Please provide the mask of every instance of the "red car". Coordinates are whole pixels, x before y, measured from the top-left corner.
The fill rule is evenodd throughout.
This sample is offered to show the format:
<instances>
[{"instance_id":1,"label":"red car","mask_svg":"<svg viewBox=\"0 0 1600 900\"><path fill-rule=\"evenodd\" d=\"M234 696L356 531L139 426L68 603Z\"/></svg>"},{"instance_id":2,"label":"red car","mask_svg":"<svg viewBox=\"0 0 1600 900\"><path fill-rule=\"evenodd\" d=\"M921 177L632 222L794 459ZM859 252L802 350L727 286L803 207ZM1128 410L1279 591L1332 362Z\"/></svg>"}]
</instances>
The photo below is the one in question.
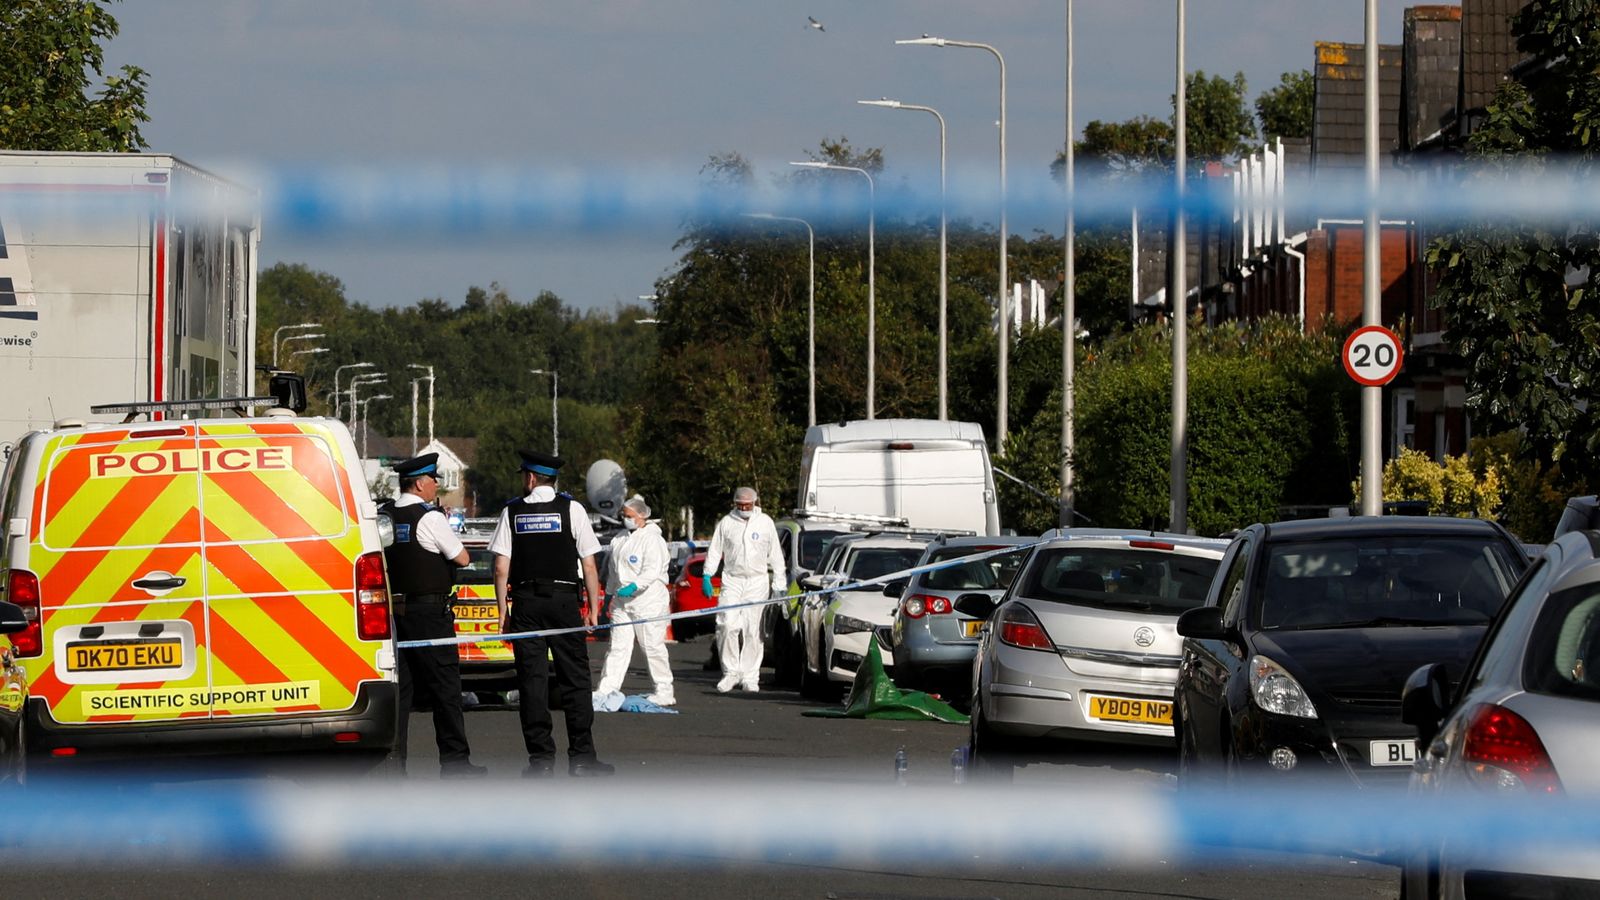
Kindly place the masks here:
<instances>
[{"instance_id":1,"label":"red car","mask_svg":"<svg viewBox=\"0 0 1600 900\"><path fill-rule=\"evenodd\" d=\"M704 551L694 553L689 557L675 581L669 583L670 609L674 613L715 607L717 602L715 595L720 589L720 576L712 576L713 596L706 597L702 584L706 555ZM709 615L672 620L673 637L680 640L704 634L712 634L715 629L715 617Z\"/></svg>"}]
</instances>

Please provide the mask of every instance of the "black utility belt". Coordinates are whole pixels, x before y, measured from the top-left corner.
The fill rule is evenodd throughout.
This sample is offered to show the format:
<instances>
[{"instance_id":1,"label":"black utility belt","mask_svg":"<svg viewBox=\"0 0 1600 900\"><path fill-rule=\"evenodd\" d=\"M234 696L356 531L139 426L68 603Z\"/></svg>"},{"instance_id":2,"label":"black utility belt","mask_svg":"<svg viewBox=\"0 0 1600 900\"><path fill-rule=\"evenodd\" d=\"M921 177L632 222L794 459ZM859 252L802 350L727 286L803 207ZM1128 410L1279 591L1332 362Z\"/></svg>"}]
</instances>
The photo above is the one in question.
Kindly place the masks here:
<instances>
[{"instance_id":1,"label":"black utility belt","mask_svg":"<svg viewBox=\"0 0 1600 900\"><path fill-rule=\"evenodd\" d=\"M418 606L431 603L438 603L442 605L452 600L452 594L445 592L430 592L428 593L395 593L391 595L392 602L397 605L409 604Z\"/></svg>"},{"instance_id":2,"label":"black utility belt","mask_svg":"<svg viewBox=\"0 0 1600 900\"><path fill-rule=\"evenodd\" d=\"M530 588L564 588L576 590L580 585L576 580L570 580L539 578L534 578L521 581L513 585L513 589Z\"/></svg>"}]
</instances>

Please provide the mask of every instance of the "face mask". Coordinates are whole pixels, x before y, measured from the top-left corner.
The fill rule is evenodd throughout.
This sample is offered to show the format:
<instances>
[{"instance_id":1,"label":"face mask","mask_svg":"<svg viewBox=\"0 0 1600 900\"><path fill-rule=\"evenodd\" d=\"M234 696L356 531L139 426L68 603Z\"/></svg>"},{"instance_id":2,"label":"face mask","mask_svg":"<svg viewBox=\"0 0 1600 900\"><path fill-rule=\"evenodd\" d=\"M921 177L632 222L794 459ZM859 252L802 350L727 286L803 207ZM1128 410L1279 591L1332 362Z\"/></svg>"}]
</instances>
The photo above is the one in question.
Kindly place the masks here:
<instances>
[{"instance_id":1,"label":"face mask","mask_svg":"<svg viewBox=\"0 0 1600 900\"><path fill-rule=\"evenodd\" d=\"M636 530L640 527L640 523L635 519L631 517L624 517L624 526L628 531L632 531Z\"/></svg>"},{"instance_id":2,"label":"face mask","mask_svg":"<svg viewBox=\"0 0 1600 900\"><path fill-rule=\"evenodd\" d=\"M735 509L735 514L742 519L749 519L753 514L754 510L752 509L747 510L743 509Z\"/></svg>"}]
</instances>

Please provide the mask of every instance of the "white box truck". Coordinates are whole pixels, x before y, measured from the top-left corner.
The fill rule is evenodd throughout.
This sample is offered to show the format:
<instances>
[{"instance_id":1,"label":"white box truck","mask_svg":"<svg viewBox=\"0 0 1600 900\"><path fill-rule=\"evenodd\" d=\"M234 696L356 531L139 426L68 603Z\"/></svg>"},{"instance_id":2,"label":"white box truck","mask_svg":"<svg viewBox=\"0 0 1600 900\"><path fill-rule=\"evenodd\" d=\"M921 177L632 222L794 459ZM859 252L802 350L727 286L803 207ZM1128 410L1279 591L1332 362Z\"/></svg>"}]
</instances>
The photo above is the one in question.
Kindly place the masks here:
<instances>
[{"instance_id":1,"label":"white box truck","mask_svg":"<svg viewBox=\"0 0 1600 900\"><path fill-rule=\"evenodd\" d=\"M164 401L253 395L257 253L260 229L258 193L165 154L64 153L0 151L0 460L22 434L65 418L115 420L117 416L91 416L90 405L128 401Z\"/></svg>"},{"instance_id":2,"label":"white box truck","mask_svg":"<svg viewBox=\"0 0 1600 900\"><path fill-rule=\"evenodd\" d=\"M981 426L974 423L915 419L877 419L811 426L806 432L797 502L802 513L822 520L831 513L904 520L909 527L936 530L965 531L980 535L1000 534L1000 522L989 452Z\"/></svg>"}]
</instances>

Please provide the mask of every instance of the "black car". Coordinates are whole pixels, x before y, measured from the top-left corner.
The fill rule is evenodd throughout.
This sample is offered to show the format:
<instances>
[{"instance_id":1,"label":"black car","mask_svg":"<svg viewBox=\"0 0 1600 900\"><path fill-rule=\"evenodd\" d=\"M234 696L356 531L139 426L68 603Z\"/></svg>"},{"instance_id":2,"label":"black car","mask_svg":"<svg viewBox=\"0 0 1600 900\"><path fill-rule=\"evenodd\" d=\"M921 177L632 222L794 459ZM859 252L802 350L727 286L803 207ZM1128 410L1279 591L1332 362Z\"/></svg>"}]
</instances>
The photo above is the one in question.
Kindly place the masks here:
<instances>
[{"instance_id":1,"label":"black car","mask_svg":"<svg viewBox=\"0 0 1600 900\"><path fill-rule=\"evenodd\" d=\"M1425 662L1443 662L1448 678L1458 680L1509 591L1528 564L1519 542L1497 524L1469 519L1402 517L1354 517L1252 525L1231 542L1204 606L1187 611L1176 622L1184 642L1174 701L1181 785L1275 773L1332 776L1364 786L1387 784L1402 788L1417 754L1415 729L1400 720L1399 693L1410 673Z\"/></svg>"}]
</instances>

